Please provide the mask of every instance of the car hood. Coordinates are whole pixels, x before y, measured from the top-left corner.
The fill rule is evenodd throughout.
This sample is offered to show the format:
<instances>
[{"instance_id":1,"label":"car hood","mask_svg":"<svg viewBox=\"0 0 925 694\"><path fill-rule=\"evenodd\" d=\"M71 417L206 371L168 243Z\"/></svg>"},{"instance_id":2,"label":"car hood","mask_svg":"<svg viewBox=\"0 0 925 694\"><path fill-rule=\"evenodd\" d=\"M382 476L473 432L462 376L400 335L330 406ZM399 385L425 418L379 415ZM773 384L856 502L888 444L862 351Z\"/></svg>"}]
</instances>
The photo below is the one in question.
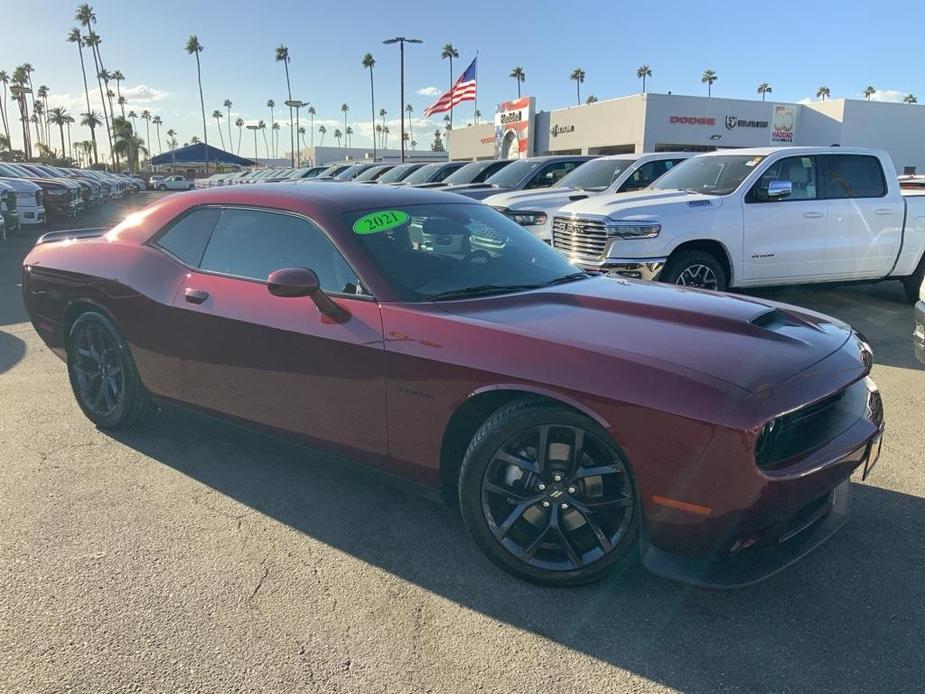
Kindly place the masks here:
<instances>
[{"instance_id":1,"label":"car hood","mask_svg":"<svg viewBox=\"0 0 925 694\"><path fill-rule=\"evenodd\" d=\"M544 340L618 358L629 358L666 363L718 379L754 394L790 378L836 352L852 335L851 327L824 315L752 298L662 284L599 276L563 285L511 295L443 302L438 305L450 314L490 323Z\"/></svg>"},{"instance_id":2,"label":"car hood","mask_svg":"<svg viewBox=\"0 0 925 694\"><path fill-rule=\"evenodd\" d=\"M26 179L4 177L0 179L5 184L16 190L18 192L36 192L42 189L40 186Z\"/></svg>"},{"instance_id":3,"label":"car hood","mask_svg":"<svg viewBox=\"0 0 925 694\"><path fill-rule=\"evenodd\" d=\"M536 211L556 210L577 200L581 200L600 194L600 192L590 191L583 191L568 187L523 191L513 191L489 196L483 202L491 206L519 211L538 210Z\"/></svg>"},{"instance_id":4,"label":"car hood","mask_svg":"<svg viewBox=\"0 0 925 694\"><path fill-rule=\"evenodd\" d=\"M628 214L634 216L646 214L656 215L670 207L697 210L715 209L721 207L724 201L723 197L673 190L642 190L627 193L607 194L597 196L571 203L560 210L564 215L592 215L605 216L615 219L625 218Z\"/></svg>"},{"instance_id":5,"label":"car hood","mask_svg":"<svg viewBox=\"0 0 925 694\"><path fill-rule=\"evenodd\" d=\"M511 188L503 188L483 183L473 184L448 186L441 188L441 192L448 192L460 194L478 200L483 200L488 197L512 190Z\"/></svg>"}]
</instances>

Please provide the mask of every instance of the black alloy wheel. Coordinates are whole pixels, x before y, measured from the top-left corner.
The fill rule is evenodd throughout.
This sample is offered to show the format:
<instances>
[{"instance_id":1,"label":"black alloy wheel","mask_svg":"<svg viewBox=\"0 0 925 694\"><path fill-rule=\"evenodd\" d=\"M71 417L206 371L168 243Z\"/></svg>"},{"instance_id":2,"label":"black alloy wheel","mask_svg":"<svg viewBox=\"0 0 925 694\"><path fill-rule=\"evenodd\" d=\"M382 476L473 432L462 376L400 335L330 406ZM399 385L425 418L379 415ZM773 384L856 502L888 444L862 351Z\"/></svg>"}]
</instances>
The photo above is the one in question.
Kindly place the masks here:
<instances>
[{"instance_id":1,"label":"black alloy wheel","mask_svg":"<svg viewBox=\"0 0 925 694\"><path fill-rule=\"evenodd\" d=\"M464 461L460 487L460 501L465 521L480 546L502 567L529 581L554 585L580 585L602 578L624 557L636 536L637 505L632 477L623 457L597 423L567 408L531 402L515 403L492 416L475 436Z\"/></svg>"},{"instance_id":2,"label":"black alloy wheel","mask_svg":"<svg viewBox=\"0 0 925 694\"><path fill-rule=\"evenodd\" d=\"M694 288L716 291L726 291L728 287L728 277L723 267L712 254L701 251L681 251L671 258L658 279L663 282Z\"/></svg>"},{"instance_id":3,"label":"black alloy wheel","mask_svg":"<svg viewBox=\"0 0 925 694\"><path fill-rule=\"evenodd\" d=\"M101 428L114 428L131 425L141 420L151 409L150 397L141 382L124 338L109 318L98 312L88 312L80 315L71 328L68 339L67 364L71 385L79 406L87 417Z\"/></svg>"}]
</instances>

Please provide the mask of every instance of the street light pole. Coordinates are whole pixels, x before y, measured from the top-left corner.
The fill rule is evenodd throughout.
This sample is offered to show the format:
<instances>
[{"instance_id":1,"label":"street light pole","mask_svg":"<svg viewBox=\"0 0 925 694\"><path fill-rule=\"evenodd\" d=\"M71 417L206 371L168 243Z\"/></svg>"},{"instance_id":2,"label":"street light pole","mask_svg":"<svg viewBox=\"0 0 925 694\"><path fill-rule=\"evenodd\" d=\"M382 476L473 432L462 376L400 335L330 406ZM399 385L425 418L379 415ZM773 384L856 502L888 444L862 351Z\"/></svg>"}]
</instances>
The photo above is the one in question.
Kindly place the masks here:
<instances>
[{"instance_id":1,"label":"street light pole","mask_svg":"<svg viewBox=\"0 0 925 694\"><path fill-rule=\"evenodd\" d=\"M299 138L299 109L309 103L298 100L289 100L284 103L291 108L295 108L296 120L295 137L296 147L294 151L298 153L294 156L296 169L300 164L300 151L298 146Z\"/></svg>"},{"instance_id":2,"label":"street light pole","mask_svg":"<svg viewBox=\"0 0 925 694\"><path fill-rule=\"evenodd\" d=\"M257 131L260 127L257 125L247 125L246 128L252 130L254 134L255 152L255 169L259 164L259 155L257 141Z\"/></svg>"},{"instance_id":3,"label":"street light pole","mask_svg":"<svg viewBox=\"0 0 925 694\"><path fill-rule=\"evenodd\" d=\"M387 45L396 43L400 43L400 103L401 131L400 136L401 150L401 162L405 163L405 140L404 135L405 131L404 110L405 103L404 96L404 45L406 42L412 44L422 44L421 40L403 37L396 37L382 42Z\"/></svg>"}]
</instances>

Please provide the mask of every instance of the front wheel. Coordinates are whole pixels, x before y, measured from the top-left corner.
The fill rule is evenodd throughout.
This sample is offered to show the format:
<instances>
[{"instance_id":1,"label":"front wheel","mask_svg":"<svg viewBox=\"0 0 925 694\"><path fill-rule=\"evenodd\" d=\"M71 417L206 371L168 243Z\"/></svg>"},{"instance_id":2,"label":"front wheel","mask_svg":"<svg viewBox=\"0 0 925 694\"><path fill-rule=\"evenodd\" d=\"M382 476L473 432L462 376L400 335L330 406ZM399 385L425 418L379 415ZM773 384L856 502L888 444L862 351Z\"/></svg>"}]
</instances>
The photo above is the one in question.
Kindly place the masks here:
<instances>
[{"instance_id":1,"label":"front wheel","mask_svg":"<svg viewBox=\"0 0 925 694\"><path fill-rule=\"evenodd\" d=\"M728 287L728 278L723 267L712 254L702 251L689 250L679 252L671 257L658 279L662 282L703 289L718 291L726 291Z\"/></svg>"},{"instance_id":2,"label":"front wheel","mask_svg":"<svg viewBox=\"0 0 925 694\"><path fill-rule=\"evenodd\" d=\"M166 191L167 189L168 188L164 185L160 185L159 187L158 185L158 190L162 191Z\"/></svg>"},{"instance_id":3,"label":"front wheel","mask_svg":"<svg viewBox=\"0 0 925 694\"><path fill-rule=\"evenodd\" d=\"M594 421L568 408L524 399L503 408L490 417L476 433L464 457L459 482L460 507L465 524L479 547L498 565L518 577L543 585L568 586L583 585L603 578L628 555L637 537L638 513L634 482L623 456L610 441L608 434Z\"/></svg>"},{"instance_id":4,"label":"front wheel","mask_svg":"<svg viewBox=\"0 0 925 694\"><path fill-rule=\"evenodd\" d=\"M146 417L152 409L150 397L142 383L124 338L111 319L100 313L91 311L81 314L75 321L69 333L67 353L67 365L70 382L79 406L86 416L101 429L110 429L132 426Z\"/></svg>"}]
</instances>

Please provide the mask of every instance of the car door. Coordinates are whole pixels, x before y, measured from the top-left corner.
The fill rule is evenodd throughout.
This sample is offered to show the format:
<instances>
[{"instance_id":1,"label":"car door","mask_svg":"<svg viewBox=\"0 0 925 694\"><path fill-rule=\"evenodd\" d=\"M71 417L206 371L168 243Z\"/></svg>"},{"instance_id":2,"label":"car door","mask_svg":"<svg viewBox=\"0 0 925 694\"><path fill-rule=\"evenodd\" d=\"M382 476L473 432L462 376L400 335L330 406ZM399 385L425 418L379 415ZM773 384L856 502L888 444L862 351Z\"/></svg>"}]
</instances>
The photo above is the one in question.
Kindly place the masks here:
<instances>
[{"instance_id":1,"label":"car door","mask_svg":"<svg viewBox=\"0 0 925 694\"><path fill-rule=\"evenodd\" d=\"M817 166L815 157L783 157L772 162L745 196L743 208L743 255L741 283L764 284L818 278L821 274L826 242L826 219L828 212L827 202L819 197ZM791 194L778 198L769 197L768 192L771 181L785 181L791 184Z\"/></svg>"},{"instance_id":2,"label":"car door","mask_svg":"<svg viewBox=\"0 0 925 694\"><path fill-rule=\"evenodd\" d=\"M532 189L547 188L551 186L584 162L584 160L567 160L550 163L540 168L525 185L524 189Z\"/></svg>"},{"instance_id":3,"label":"car door","mask_svg":"<svg viewBox=\"0 0 925 694\"><path fill-rule=\"evenodd\" d=\"M358 279L326 234L314 223L301 216L279 212L230 207L223 209L197 267L191 270L174 302L183 314L185 401L197 407L243 420L327 450L372 462L387 454L383 337L378 303L363 293ZM286 267L309 267L317 273L322 289L346 311L346 318L338 322L319 312L310 298L286 298L270 295L265 280L272 271Z\"/></svg>"},{"instance_id":4,"label":"car door","mask_svg":"<svg viewBox=\"0 0 925 694\"><path fill-rule=\"evenodd\" d=\"M859 279L885 277L893 267L902 242L903 204L900 196L888 197L888 186L879 160L876 156L853 154L832 154L819 157L823 193L828 200L829 209L823 272L827 279Z\"/></svg>"}]
</instances>

